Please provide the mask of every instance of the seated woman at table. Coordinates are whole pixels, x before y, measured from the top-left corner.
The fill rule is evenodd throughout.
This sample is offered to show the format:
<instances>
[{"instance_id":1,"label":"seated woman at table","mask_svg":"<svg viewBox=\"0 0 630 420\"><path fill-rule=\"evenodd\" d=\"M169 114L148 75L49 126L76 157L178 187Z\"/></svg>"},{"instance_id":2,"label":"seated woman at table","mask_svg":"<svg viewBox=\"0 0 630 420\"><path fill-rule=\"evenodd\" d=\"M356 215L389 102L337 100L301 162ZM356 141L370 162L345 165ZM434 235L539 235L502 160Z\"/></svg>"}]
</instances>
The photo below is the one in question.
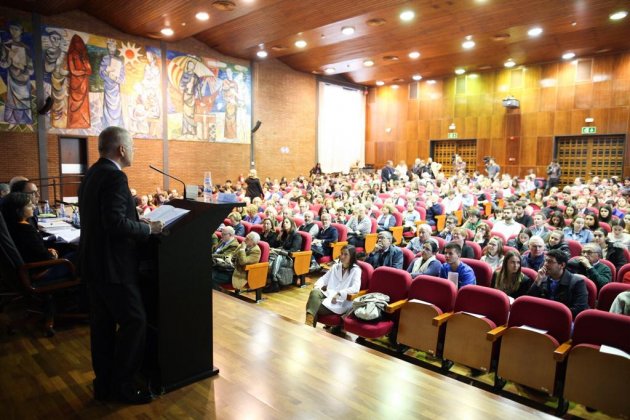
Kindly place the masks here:
<instances>
[{"instance_id":1,"label":"seated woman at table","mask_svg":"<svg viewBox=\"0 0 630 420\"><path fill-rule=\"evenodd\" d=\"M33 217L34 206L28 194L15 192L7 195L4 199L2 207L2 214L5 220L7 227L16 247L25 263L37 262L56 259L60 257L54 248L47 248L40 234L34 226L28 222L29 218ZM45 276L38 282L39 284L51 282L70 274L66 266L57 266L48 270Z\"/></svg>"},{"instance_id":2,"label":"seated woman at table","mask_svg":"<svg viewBox=\"0 0 630 420\"><path fill-rule=\"evenodd\" d=\"M340 256L339 262L335 263L329 271L316 282L313 289L310 293L306 306L306 317L305 321L306 325L315 327L318 315L336 314L342 315L349 311L352 307L352 302L347 299L348 294L355 294L359 292L361 284L361 269L356 263L357 259L355 246L347 245L342 248Z\"/></svg>"}]
</instances>

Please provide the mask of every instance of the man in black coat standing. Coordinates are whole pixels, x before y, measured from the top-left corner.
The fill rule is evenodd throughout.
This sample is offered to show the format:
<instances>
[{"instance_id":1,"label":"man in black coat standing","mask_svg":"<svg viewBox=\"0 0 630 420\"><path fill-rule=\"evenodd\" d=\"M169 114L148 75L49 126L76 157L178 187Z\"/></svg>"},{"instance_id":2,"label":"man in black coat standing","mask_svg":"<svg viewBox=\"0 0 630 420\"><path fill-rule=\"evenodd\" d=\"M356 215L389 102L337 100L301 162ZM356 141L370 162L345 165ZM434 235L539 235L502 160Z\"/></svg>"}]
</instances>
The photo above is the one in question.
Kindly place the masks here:
<instances>
[{"instance_id":1,"label":"man in black coat standing","mask_svg":"<svg viewBox=\"0 0 630 420\"><path fill-rule=\"evenodd\" d=\"M79 251L79 269L82 279L87 285L90 301L91 349L93 369L96 377L94 381L94 397L99 400L112 399L127 403L136 404L151 402L152 397L149 391L136 388L134 378L141 366L144 352L146 329L146 316L138 284L139 270L139 243L148 239L150 235L160 233L162 229L162 222L143 222L139 219L123 168L131 166L133 159L133 140L127 130L117 127L108 127L100 133L98 147L100 158L87 172L79 190L79 203L81 223L81 237Z\"/></svg>"}]
</instances>

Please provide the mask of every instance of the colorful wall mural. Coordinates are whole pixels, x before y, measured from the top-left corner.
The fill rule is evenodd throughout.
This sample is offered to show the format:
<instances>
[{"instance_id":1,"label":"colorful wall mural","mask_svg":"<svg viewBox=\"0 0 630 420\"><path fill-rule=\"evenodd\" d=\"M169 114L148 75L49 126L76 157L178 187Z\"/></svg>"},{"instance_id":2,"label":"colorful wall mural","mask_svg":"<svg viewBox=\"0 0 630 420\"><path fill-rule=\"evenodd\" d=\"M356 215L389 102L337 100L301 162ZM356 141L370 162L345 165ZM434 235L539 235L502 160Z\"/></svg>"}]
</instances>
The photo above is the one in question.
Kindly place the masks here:
<instances>
[{"instance_id":1,"label":"colorful wall mural","mask_svg":"<svg viewBox=\"0 0 630 420\"><path fill-rule=\"evenodd\" d=\"M0 18L0 130L30 132L34 131L37 123L36 112L35 75L33 61L33 50L32 29L30 24L27 20Z\"/></svg>"},{"instance_id":2,"label":"colorful wall mural","mask_svg":"<svg viewBox=\"0 0 630 420\"><path fill-rule=\"evenodd\" d=\"M168 87L167 93L168 107L168 130L170 139L175 139L216 142L249 143L251 136L251 73L249 67L223 62L212 58L198 57L173 51L166 51Z\"/></svg>"}]
</instances>

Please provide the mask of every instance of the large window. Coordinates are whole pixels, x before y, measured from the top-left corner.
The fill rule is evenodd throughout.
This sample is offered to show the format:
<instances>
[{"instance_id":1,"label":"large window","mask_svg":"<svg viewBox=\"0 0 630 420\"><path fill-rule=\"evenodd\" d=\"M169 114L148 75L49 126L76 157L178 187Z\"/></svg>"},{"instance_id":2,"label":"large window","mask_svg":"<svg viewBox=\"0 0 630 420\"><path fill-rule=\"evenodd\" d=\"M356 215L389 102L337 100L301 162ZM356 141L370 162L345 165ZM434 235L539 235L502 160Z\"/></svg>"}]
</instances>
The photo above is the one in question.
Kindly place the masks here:
<instances>
[{"instance_id":1,"label":"large window","mask_svg":"<svg viewBox=\"0 0 630 420\"><path fill-rule=\"evenodd\" d=\"M319 81L318 141L318 159L324 172L348 172L351 166L358 161L363 165L365 153L365 97L362 90L354 89Z\"/></svg>"}]
</instances>

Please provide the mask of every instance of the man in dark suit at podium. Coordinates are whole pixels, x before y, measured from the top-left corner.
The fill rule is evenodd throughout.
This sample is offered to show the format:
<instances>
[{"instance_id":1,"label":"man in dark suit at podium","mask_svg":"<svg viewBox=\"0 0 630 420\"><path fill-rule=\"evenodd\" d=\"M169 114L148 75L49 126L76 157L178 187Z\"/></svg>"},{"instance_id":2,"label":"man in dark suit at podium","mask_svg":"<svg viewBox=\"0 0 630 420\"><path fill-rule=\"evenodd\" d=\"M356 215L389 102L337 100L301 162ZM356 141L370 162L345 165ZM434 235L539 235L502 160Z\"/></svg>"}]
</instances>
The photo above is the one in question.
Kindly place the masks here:
<instances>
[{"instance_id":1,"label":"man in dark suit at podium","mask_svg":"<svg viewBox=\"0 0 630 420\"><path fill-rule=\"evenodd\" d=\"M79 202L81 226L81 235L79 257L79 270L83 281L87 284L90 300L91 348L93 368L95 373L94 395L99 401L112 399L127 403L138 404L151 402L152 396L148 390L138 389L134 382L134 378L140 369L144 352L146 329L146 316L138 284L139 269L138 252L140 242L148 239L150 235L160 233L162 229L162 222L145 223L139 220L135 204L129 189L127 177L122 169L131 165L133 160L133 139L125 129L117 127L108 127L100 133L98 146L100 158L87 172L79 190Z\"/></svg>"}]
</instances>

